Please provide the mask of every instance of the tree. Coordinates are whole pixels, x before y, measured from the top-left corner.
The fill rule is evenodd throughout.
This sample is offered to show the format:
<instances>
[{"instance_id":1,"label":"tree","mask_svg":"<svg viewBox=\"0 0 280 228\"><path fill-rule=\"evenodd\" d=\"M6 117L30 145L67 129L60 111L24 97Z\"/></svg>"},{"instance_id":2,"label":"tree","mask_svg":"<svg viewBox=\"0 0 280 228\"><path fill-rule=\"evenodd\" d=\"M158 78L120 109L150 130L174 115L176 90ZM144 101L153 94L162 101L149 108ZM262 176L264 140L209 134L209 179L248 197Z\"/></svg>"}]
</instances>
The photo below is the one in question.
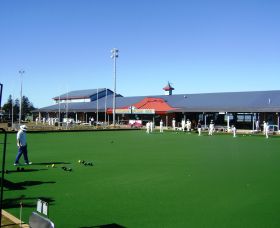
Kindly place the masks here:
<instances>
[{"instance_id":1,"label":"tree","mask_svg":"<svg viewBox=\"0 0 280 228\"><path fill-rule=\"evenodd\" d=\"M5 117L5 119L10 120L12 119L12 109L13 111L14 119L15 121L18 120L19 116L19 111L20 103L19 99L17 99L13 100L11 95L9 95L7 102L3 105L3 109ZM35 109L33 105L26 96L23 96L22 99L22 119L24 120L26 116L31 114L32 110L34 110Z\"/></svg>"},{"instance_id":2,"label":"tree","mask_svg":"<svg viewBox=\"0 0 280 228\"><path fill-rule=\"evenodd\" d=\"M7 118L5 119L11 119L12 114L12 110L13 102L12 97L10 94L7 101L8 102L4 104L2 109L3 109L5 117Z\"/></svg>"},{"instance_id":3,"label":"tree","mask_svg":"<svg viewBox=\"0 0 280 228\"><path fill-rule=\"evenodd\" d=\"M29 101L28 97L24 96L22 98L22 115L23 115L22 119L26 119L25 118L27 115L31 115L32 114L31 112L35 109L32 103Z\"/></svg>"}]
</instances>

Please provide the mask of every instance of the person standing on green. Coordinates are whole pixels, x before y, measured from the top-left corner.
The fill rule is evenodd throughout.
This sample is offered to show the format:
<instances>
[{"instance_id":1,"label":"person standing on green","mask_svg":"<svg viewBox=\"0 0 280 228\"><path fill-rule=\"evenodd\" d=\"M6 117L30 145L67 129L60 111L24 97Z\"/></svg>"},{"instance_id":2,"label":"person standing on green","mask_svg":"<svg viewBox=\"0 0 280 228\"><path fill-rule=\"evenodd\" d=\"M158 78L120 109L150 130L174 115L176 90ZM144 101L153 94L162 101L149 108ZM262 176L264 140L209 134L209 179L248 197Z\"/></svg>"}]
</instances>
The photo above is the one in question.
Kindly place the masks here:
<instances>
[{"instance_id":1,"label":"person standing on green","mask_svg":"<svg viewBox=\"0 0 280 228\"><path fill-rule=\"evenodd\" d=\"M17 134L17 139L18 153L15 160L14 164L15 166L19 165L19 160L22 155L23 154L25 162L25 165L29 165L33 163L29 161L28 156L27 146L26 133L27 129L26 125L22 125L21 124L20 129Z\"/></svg>"}]
</instances>

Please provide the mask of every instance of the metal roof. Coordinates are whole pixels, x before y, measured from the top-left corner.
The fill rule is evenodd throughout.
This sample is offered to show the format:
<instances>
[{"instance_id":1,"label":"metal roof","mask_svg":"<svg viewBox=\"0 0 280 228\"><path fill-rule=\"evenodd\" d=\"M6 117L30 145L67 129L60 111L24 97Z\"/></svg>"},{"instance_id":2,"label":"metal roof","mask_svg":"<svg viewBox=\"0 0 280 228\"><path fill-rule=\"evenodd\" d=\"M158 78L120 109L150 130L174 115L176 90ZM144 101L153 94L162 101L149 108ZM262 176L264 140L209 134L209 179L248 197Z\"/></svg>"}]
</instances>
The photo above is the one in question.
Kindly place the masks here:
<instances>
[{"instance_id":1,"label":"metal roof","mask_svg":"<svg viewBox=\"0 0 280 228\"><path fill-rule=\"evenodd\" d=\"M71 91L69 92L53 98L54 100L71 99L82 99L89 98L94 95L98 93L96 92L100 93L107 90L105 89L107 88L100 88L96 89L80 90ZM112 92L112 91L108 89L108 90Z\"/></svg>"},{"instance_id":2,"label":"metal roof","mask_svg":"<svg viewBox=\"0 0 280 228\"><path fill-rule=\"evenodd\" d=\"M180 108L182 112L280 112L280 91L264 91L242 92L234 92L216 93L194 94L185 94L169 96L167 98L167 102L173 107Z\"/></svg>"},{"instance_id":3,"label":"metal roof","mask_svg":"<svg viewBox=\"0 0 280 228\"><path fill-rule=\"evenodd\" d=\"M149 96L121 97L116 97L116 108L132 105L139 102L145 98L162 98L172 107L178 109L172 112L280 112L280 90L275 90L273 91L263 91L241 92L206 93L196 94L159 95ZM72 112L97 112L97 100L92 102L82 102L68 103L68 110ZM103 97L98 100L98 109L101 113L105 108L112 108L113 94L107 96L107 102L105 97ZM48 112L58 111L58 104L38 109L37 111ZM65 109L65 102L60 105Z\"/></svg>"}]
</instances>

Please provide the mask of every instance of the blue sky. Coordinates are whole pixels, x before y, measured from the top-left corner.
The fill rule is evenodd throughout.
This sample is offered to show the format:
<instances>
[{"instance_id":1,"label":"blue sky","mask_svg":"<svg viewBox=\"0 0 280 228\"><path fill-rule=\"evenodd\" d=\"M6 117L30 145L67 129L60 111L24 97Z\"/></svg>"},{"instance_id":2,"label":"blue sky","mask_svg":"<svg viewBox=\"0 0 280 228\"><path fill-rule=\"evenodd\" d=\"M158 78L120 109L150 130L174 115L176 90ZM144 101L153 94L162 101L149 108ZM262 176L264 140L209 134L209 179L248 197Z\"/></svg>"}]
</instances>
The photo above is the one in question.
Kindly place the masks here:
<instances>
[{"instance_id":1,"label":"blue sky","mask_svg":"<svg viewBox=\"0 0 280 228\"><path fill-rule=\"evenodd\" d=\"M125 96L150 95L164 94L162 88L170 81L175 88L175 94L238 91L278 90L280 83L280 1L274 0L112 0L1 0L0 8L0 82L4 84L2 103L6 102L9 94L19 98L20 83L18 70L23 69L27 72L23 76L23 93L38 108L54 103L51 98L67 91L96 88L113 88L113 62L110 56L110 50L115 47L120 51L117 63L117 92Z\"/></svg>"}]
</instances>

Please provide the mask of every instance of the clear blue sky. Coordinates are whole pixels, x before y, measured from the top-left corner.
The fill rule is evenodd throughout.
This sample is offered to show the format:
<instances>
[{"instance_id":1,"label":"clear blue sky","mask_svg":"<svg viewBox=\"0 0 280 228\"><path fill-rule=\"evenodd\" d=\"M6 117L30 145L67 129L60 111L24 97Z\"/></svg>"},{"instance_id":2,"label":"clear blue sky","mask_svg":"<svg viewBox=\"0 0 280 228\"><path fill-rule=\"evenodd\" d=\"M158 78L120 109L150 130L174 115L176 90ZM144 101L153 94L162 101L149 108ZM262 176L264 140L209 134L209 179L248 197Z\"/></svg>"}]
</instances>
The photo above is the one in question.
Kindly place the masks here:
<instances>
[{"instance_id":1,"label":"clear blue sky","mask_svg":"<svg viewBox=\"0 0 280 228\"><path fill-rule=\"evenodd\" d=\"M275 0L1 0L0 5L0 82L4 84L2 103L6 103L9 93L18 98L20 89L19 70L24 68L23 92L37 108L54 103L51 98L67 91L96 88L113 88L113 62L110 56L110 50L115 47L120 50L117 66L117 92L125 96L150 95L164 94L162 89L169 81L173 83L176 94L213 92L236 91L275 90L280 89L280 0Z\"/></svg>"}]
</instances>

